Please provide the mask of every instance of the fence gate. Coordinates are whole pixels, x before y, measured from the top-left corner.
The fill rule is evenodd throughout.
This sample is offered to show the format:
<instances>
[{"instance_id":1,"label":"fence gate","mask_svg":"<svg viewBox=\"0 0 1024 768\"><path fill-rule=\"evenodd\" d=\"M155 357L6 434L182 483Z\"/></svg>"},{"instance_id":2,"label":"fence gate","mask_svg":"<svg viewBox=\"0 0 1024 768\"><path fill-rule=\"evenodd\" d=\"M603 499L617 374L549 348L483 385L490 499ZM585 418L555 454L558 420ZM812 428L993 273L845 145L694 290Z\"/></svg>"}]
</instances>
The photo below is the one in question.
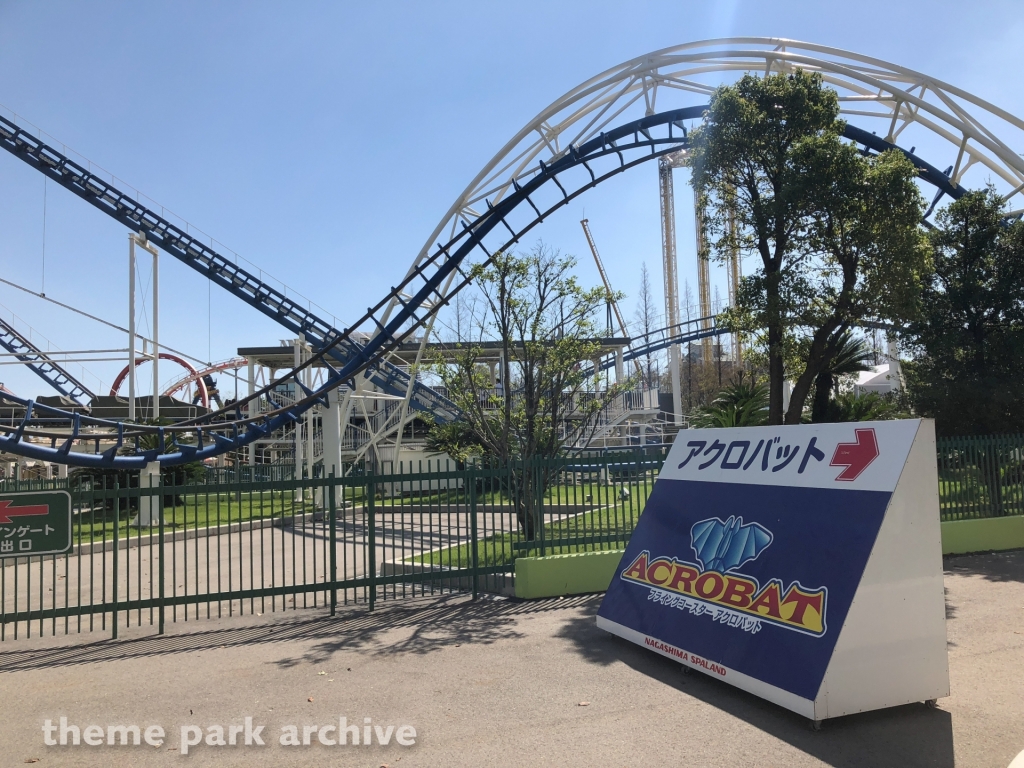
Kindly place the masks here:
<instances>
[{"instance_id":1,"label":"fence gate","mask_svg":"<svg viewBox=\"0 0 1024 768\"><path fill-rule=\"evenodd\" d=\"M527 464L511 470L425 466L387 474L357 473L342 477L234 482L223 471L197 483L168 473L152 487L139 487L139 476L122 472L100 477L73 477L69 480L8 482L0 485L0 640L100 630L117 637L119 629L147 624L162 633L166 623L314 608L336 610L338 605L361 604L371 609L380 601L447 592L513 594L515 557L622 547L628 539L664 456L661 449ZM32 512L62 499L65 506L48 517ZM537 499L523 500L522 494L537 491Z\"/></svg>"}]
</instances>

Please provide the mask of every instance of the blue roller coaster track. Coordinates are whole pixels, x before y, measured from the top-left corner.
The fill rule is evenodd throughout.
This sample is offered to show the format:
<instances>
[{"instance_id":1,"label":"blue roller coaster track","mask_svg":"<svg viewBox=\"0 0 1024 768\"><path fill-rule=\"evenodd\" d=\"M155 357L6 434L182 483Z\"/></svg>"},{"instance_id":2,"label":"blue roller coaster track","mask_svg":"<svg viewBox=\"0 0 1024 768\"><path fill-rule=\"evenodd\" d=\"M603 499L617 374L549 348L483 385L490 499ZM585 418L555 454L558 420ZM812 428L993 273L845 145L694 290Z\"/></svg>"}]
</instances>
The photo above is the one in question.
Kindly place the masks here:
<instances>
[{"instance_id":1,"label":"blue roller coaster track","mask_svg":"<svg viewBox=\"0 0 1024 768\"><path fill-rule=\"evenodd\" d=\"M95 397L94 393L85 385L61 366L12 325L0 318L0 345L22 362L62 395L72 399L84 406Z\"/></svg>"},{"instance_id":2,"label":"blue roller coaster track","mask_svg":"<svg viewBox=\"0 0 1024 768\"><path fill-rule=\"evenodd\" d=\"M0 450L46 461L82 466L138 469L155 460L166 466L202 460L246 445L290 423L315 404L326 404L326 392L343 385L354 386L354 376L367 375L386 392L404 395L410 375L385 361L388 354L423 325L471 280L462 266L472 255L486 262L496 250L509 248L550 215L590 189L624 171L688 146L685 120L699 119L707 108L702 105L668 111L632 121L568 149L548 164L541 161L535 173L482 213L434 251L351 326L340 331L223 256L10 121L0 116L0 146L254 307L312 343L317 351L310 359L279 380L227 407L195 419L167 426L126 423L100 419L3 394L0 401L18 417L0 427ZM914 161L922 178L953 199L964 194L945 174L911 153L851 125L845 135L869 153L897 149ZM415 384L412 405L445 421L457 417L456 407L438 394ZM291 379L305 396L293 405L282 406L274 401L273 387ZM303 385L299 373L318 362L329 370L325 383L315 391ZM263 398L272 408L259 416L250 415L248 404ZM354 341L353 332L362 327L375 331L366 343Z\"/></svg>"}]
</instances>

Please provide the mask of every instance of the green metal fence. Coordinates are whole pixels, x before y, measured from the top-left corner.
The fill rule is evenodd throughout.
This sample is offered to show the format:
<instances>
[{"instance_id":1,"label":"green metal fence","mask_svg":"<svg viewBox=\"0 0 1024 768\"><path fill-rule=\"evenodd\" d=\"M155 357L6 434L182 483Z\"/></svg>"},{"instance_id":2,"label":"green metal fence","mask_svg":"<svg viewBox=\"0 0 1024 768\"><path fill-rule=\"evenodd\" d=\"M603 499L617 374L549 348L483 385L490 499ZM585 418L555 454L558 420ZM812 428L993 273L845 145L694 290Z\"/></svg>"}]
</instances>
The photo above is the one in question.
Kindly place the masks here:
<instances>
[{"instance_id":1,"label":"green metal fence","mask_svg":"<svg viewBox=\"0 0 1024 768\"><path fill-rule=\"evenodd\" d=\"M940 507L942 520L959 520L1024 514L1024 435L999 435L938 438L937 443Z\"/></svg>"},{"instance_id":2,"label":"green metal fence","mask_svg":"<svg viewBox=\"0 0 1024 768\"><path fill-rule=\"evenodd\" d=\"M623 547L627 543L665 457L661 448L531 462L511 467L422 464L384 475L362 470L343 477L235 481L224 471L187 483L138 487L138 476L73 477L63 480L0 483L0 493L65 488L72 496L72 550L66 554L13 556L0 558L0 639L100 630L117 636L119 629L147 624L162 632L167 623L236 615L360 604L373 608L377 602L447 591L513 593L516 557Z\"/></svg>"},{"instance_id":3,"label":"green metal fence","mask_svg":"<svg viewBox=\"0 0 1024 768\"><path fill-rule=\"evenodd\" d=\"M660 447L536 461L511 467L426 463L383 475L362 469L341 477L296 479L287 467L256 475L213 470L193 482L139 488L137 475L1 482L0 492L68 490L72 498L72 550L65 554L0 557L0 639L100 630L116 636L120 628L150 624L160 632L167 623L227 616L359 604L373 608L378 602L440 592L513 593L515 558L620 548L628 542L666 455ZM1024 514L1024 437L1020 436L943 438L937 442L941 520Z\"/></svg>"}]
</instances>

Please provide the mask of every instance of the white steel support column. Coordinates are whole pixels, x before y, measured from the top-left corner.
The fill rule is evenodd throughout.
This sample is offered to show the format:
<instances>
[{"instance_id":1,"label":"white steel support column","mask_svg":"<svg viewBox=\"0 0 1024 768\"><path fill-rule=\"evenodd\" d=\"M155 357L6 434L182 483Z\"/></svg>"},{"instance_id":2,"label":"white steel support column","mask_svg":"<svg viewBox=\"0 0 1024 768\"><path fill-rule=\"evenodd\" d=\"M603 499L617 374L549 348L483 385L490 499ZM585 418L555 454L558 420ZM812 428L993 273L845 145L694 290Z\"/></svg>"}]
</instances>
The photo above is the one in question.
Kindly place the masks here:
<instances>
[{"instance_id":1,"label":"white steel support column","mask_svg":"<svg viewBox=\"0 0 1024 768\"><path fill-rule=\"evenodd\" d=\"M607 294L610 306L618 323L620 332L624 338L629 338L629 333L627 325L622 315L606 272L588 224L588 218L580 221ZM642 372L640 360L634 360L634 367L639 376ZM621 373L617 367L617 383L621 382L623 378Z\"/></svg>"},{"instance_id":2,"label":"white steel support column","mask_svg":"<svg viewBox=\"0 0 1024 768\"><path fill-rule=\"evenodd\" d=\"M296 479L303 479L304 456L302 436L302 419L295 420L294 451L295 459L294 470ZM303 497L303 488L296 488L293 495L295 501L302 501Z\"/></svg>"},{"instance_id":3,"label":"white steel support column","mask_svg":"<svg viewBox=\"0 0 1024 768\"><path fill-rule=\"evenodd\" d=\"M316 407L307 410L304 415L303 419L306 423L306 441L307 439L306 451L308 470L308 477L312 479L314 472L315 455L314 444L314 436L315 424L314 413ZM305 385L311 389L313 383L312 366L305 371ZM304 358L308 359L311 354L311 350L307 355L304 350Z\"/></svg>"},{"instance_id":4,"label":"white steel support column","mask_svg":"<svg viewBox=\"0 0 1024 768\"><path fill-rule=\"evenodd\" d=\"M153 419L157 421L160 417L159 342L159 250L145 243L143 245L152 255L152 308L153 318L152 322L153 344L152 348L153 402Z\"/></svg>"},{"instance_id":5,"label":"white steel support column","mask_svg":"<svg viewBox=\"0 0 1024 768\"><path fill-rule=\"evenodd\" d=\"M660 158L659 163L659 179L663 257L664 294L665 298L665 321L670 334L679 333L678 272L676 248L674 197L673 181L672 177L673 165L667 158ZM669 348L669 361L672 385L674 423L678 425L682 425L682 404L680 380L680 362L678 345L672 344Z\"/></svg>"},{"instance_id":6,"label":"white steel support column","mask_svg":"<svg viewBox=\"0 0 1024 768\"><path fill-rule=\"evenodd\" d=\"M139 511L131 524L136 527L151 527L160 525L161 509L161 499L159 495L142 495L139 499ZM150 462L140 471L140 489L156 488L160 486L161 480L160 464L156 462Z\"/></svg>"},{"instance_id":7,"label":"white steel support column","mask_svg":"<svg viewBox=\"0 0 1024 768\"><path fill-rule=\"evenodd\" d=\"M153 259L153 320L152 324L153 342L152 354L153 370L153 419L159 418L159 335L158 321L159 313L158 299L159 295L158 274L158 249L150 243L142 233L129 233L129 358L128 363L129 393L128 420L132 422L136 421L136 342L137 338L135 316L136 270L137 263L135 249L137 245L150 253Z\"/></svg>"},{"instance_id":8,"label":"white steel support column","mask_svg":"<svg viewBox=\"0 0 1024 768\"><path fill-rule=\"evenodd\" d=\"M673 406L674 422L677 426L682 424L681 370L680 372L681 362L678 345L672 345L669 350L669 360L673 400Z\"/></svg>"},{"instance_id":9,"label":"white steel support column","mask_svg":"<svg viewBox=\"0 0 1024 768\"><path fill-rule=\"evenodd\" d=\"M742 272L741 258L739 250L736 246L737 224L734 209L731 205L728 221L730 236L733 240L733 246L730 250L728 264L728 297L730 309L735 307L738 297L739 284ZM742 342L739 333L732 333L731 338L732 353L735 365L742 366Z\"/></svg>"},{"instance_id":10,"label":"white steel support column","mask_svg":"<svg viewBox=\"0 0 1024 768\"><path fill-rule=\"evenodd\" d=\"M136 340L135 317L136 264L135 247L137 234L129 232L129 304L128 343L128 421L136 422Z\"/></svg>"},{"instance_id":11,"label":"white steel support column","mask_svg":"<svg viewBox=\"0 0 1024 768\"><path fill-rule=\"evenodd\" d=\"M324 474L328 477L332 471L336 476L340 476L342 470L341 457L342 424L340 419L342 407L342 403L339 394L340 386L329 391L327 397L328 407L322 410L322 431Z\"/></svg>"},{"instance_id":12,"label":"white steel support column","mask_svg":"<svg viewBox=\"0 0 1024 768\"><path fill-rule=\"evenodd\" d=\"M295 420L294 435L295 475L297 479L303 478L304 474L303 469L305 461L304 456L302 433L302 428L305 418ZM301 340L295 339L293 343L293 364L296 369L301 363ZM301 501L303 497L303 488L296 488L294 494L295 501Z\"/></svg>"},{"instance_id":13,"label":"white steel support column","mask_svg":"<svg viewBox=\"0 0 1024 768\"><path fill-rule=\"evenodd\" d=\"M248 394L250 397L256 392L255 381L255 361L251 358L247 358L247 372ZM247 451L248 465L251 467L255 466L256 446L252 441L247 447ZM254 400L250 400L248 406L249 411L248 414L251 417L255 416L254 410L257 406Z\"/></svg>"},{"instance_id":14,"label":"white steel support column","mask_svg":"<svg viewBox=\"0 0 1024 768\"><path fill-rule=\"evenodd\" d=\"M351 420L353 408L355 401L354 396L359 393L363 380L363 376L357 376L354 380L356 387L347 391L340 401L339 410L339 417L342 442L343 441L345 432ZM351 446L355 450L356 446Z\"/></svg>"}]
</instances>

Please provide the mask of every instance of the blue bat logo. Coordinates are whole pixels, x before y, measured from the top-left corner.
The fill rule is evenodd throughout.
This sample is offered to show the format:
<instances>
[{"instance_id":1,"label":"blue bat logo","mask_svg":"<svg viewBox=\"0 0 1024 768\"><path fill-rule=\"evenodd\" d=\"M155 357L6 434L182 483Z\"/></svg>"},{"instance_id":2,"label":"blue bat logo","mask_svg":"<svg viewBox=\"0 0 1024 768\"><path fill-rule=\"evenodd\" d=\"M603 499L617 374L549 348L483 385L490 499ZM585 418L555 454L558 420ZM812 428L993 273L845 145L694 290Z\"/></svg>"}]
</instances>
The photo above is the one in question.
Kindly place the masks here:
<instances>
[{"instance_id":1,"label":"blue bat logo","mask_svg":"<svg viewBox=\"0 0 1024 768\"><path fill-rule=\"evenodd\" d=\"M757 558L773 541L773 534L758 523L744 524L742 517L730 516L725 522L715 517L695 523L691 529L692 548L703 569L717 571L721 573L738 568L745 563Z\"/></svg>"}]
</instances>

